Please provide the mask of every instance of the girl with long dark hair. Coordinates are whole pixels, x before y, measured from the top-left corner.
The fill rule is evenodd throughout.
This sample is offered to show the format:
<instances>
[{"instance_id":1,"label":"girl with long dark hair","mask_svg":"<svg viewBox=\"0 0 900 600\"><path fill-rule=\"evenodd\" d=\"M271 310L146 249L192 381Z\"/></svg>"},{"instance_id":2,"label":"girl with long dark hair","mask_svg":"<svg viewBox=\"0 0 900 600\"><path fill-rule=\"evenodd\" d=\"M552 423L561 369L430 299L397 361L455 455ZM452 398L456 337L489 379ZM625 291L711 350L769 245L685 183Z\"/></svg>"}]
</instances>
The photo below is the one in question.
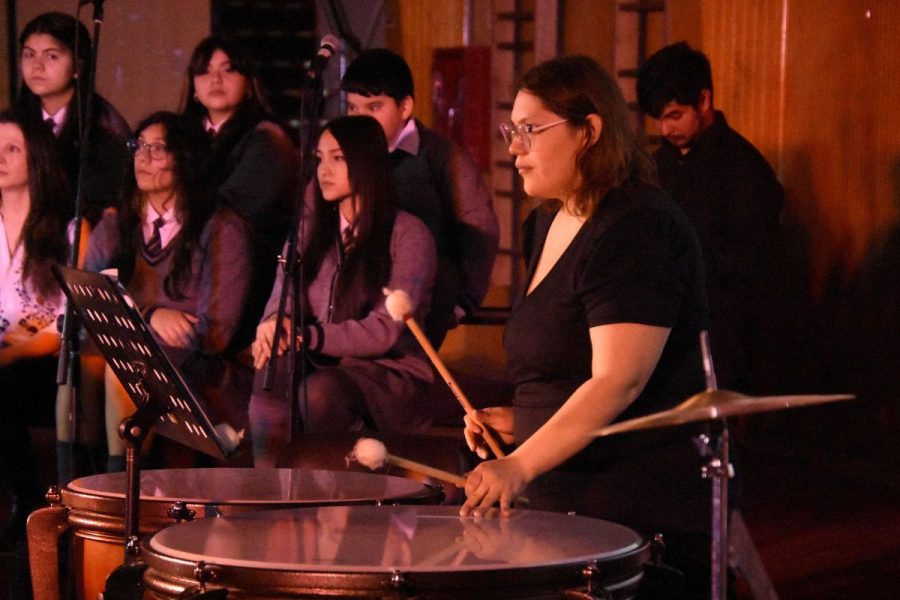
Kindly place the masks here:
<instances>
[{"instance_id":1,"label":"girl with long dark hair","mask_svg":"<svg viewBox=\"0 0 900 600\"><path fill-rule=\"evenodd\" d=\"M269 112L250 55L231 40L214 36L202 40L195 49L189 62L182 105L184 115L204 128L211 137L211 154L207 174L209 183L223 202L244 217L251 225L253 233L253 255L254 275L249 302L235 343L241 347L249 344L272 285L278 253L286 238L292 212L298 166L298 155L291 141Z\"/></svg>"},{"instance_id":2,"label":"girl with long dark hair","mask_svg":"<svg viewBox=\"0 0 900 600\"><path fill-rule=\"evenodd\" d=\"M87 118L86 106L92 48L88 32L84 25L68 14L50 11L36 17L25 26L19 39L22 83L17 100L18 109L31 117L45 121L56 137L59 154L69 181L71 193L64 204L74 212L74 197L79 173L81 140L80 132ZM83 215L91 225L97 224L103 209L117 200L128 156L124 144L131 134L128 125L115 108L99 94L94 94L91 129L85 141L89 146L82 198Z\"/></svg>"},{"instance_id":3,"label":"girl with long dark hair","mask_svg":"<svg viewBox=\"0 0 900 600\"><path fill-rule=\"evenodd\" d=\"M371 117L340 117L326 125L315 150L318 162L314 197L304 216L298 242L304 257L305 276L301 292L305 311L305 328L291 336L286 327L279 353L286 351L288 339L304 344L312 363L305 381L300 383L300 410L305 431L352 431L366 427L390 431L420 431L431 423L422 401L433 374L426 357L403 323L395 322L386 310L383 288L402 289L409 294L419 320L427 315L436 266L435 242L426 226L413 216L396 208L386 141L381 125ZM288 435L288 367L279 365L280 379L271 393L260 390L261 370L258 374L250 410L256 465L273 465ZM269 359L278 303L284 283L280 269L252 350L257 368L262 368Z\"/></svg>"},{"instance_id":4,"label":"girl with long dark hair","mask_svg":"<svg viewBox=\"0 0 900 600\"><path fill-rule=\"evenodd\" d=\"M60 344L56 321L64 308L64 296L51 271L53 264L66 264L71 248L66 205L68 190L65 176L60 167L52 134L41 121L4 111L0 116L0 269L0 419L0 478L16 498L15 510L3 534L8 542L22 539L25 521L30 511L42 503L43 490L39 481L27 427L53 424L53 404L56 394L56 357Z\"/></svg>"},{"instance_id":5,"label":"girl with long dark hair","mask_svg":"<svg viewBox=\"0 0 900 600\"><path fill-rule=\"evenodd\" d=\"M227 207L219 207L203 181L205 136L196 124L174 113L157 112L140 123L136 129L137 137L130 145L134 154L132 175L126 180L120 211L108 211L91 236L85 264L89 270L115 269L167 353L210 403L216 416L239 429L246 423L246 402L249 386L242 392L235 378L240 376L240 367L232 362L228 350L242 313L250 282L250 233L245 221ZM112 469L122 468L124 448L115 431L121 419L135 409L107 370L107 431Z\"/></svg>"}]
</instances>

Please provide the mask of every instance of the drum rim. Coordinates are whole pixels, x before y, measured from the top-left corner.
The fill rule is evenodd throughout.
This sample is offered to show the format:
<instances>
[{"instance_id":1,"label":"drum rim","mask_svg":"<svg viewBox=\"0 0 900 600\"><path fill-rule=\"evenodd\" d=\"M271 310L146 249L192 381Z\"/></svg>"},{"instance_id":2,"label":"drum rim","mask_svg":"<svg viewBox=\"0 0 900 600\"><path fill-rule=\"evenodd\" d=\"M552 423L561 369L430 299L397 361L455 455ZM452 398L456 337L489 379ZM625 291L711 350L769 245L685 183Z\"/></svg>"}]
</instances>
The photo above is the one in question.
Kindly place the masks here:
<instances>
[{"instance_id":1,"label":"drum rim","mask_svg":"<svg viewBox=\"0 0 900 600\"><path fill-rule=\"evenodd\" d=\"M383 566L282 563L234 559L200 554L162 546L157 540L157 532L142 541L144 551L156 559L194 565L201 561L217 568L238 571L264 571L272 573L289 573L301 570L306 574L339 575L361 575L374 576L383 575L386 571ZM523 510L522 512L533 515L549 515L553 518L580 519L596 524L600 523L618 528L631 534L634 538L628 545L605 552L566 557L539 564L508 566L496 563L481 565L467 565L465 572L478 574L542 568L563 568L600 562L604 564L643 553L649 546L649 541L634 529L606 520L589 517L544 511ZM457 572L461 570L458 566L446 565L417 566L413 565L395 569L405 574L425 575ZM452 518L457 507L420 505L416 509L432 511L427 516L442 518ZM265 518L270 512L275 516L276 510L244 514L251 518ZM387 508L370 505L362 505L363 510ZM297 511L315 507L296 507Z\"/></svg>"},{"instance_id":2,"label":"drum rim","mask_svg":"<svg viewBox=\"0 0 900 600\"><path fill-rule=\"evenodd\" d=\"M378 572L273 570L238 566L221 565L213 561L203 561L204 573L210 577L205 589L226 589L239 595L249 593L254 597L263 585L266 597L368 597L395 594L399 597L424 597L464 599L508 598L510 593L527 592L529 598L571 589L588 589L588 585L603 588L614 598L630 598L642 582L644 566L651 560L651 542L633 529L606 521L628 530L641 540L637 546L602 560L573 561L565 564L519 565L478 570L440 569L414 571L404 567L384 568ZM150 544L151 538L145 538L142 545L144 562L148 566L144 576L145 589L165 593L172 597L187 590L198 588L197 573L198 561L175 558L154 550ZM448 508L424 506L417 509Z\"/></svg>"},{"instance_id":3,"label":"drum rim","mask_svg":"<svg viewBox=\"0 0 900 600\"><path fill-rule=\"evenodd\" d=\"M256 510L280 507L303 506L316 506L341 504L405 503L440 495L442 491L429 484L393 475L352 471L339 471L324 469L246 468L219 467L214 469L159 469L142 471L142 479L145 474L191 472L211 470L250 473L258 473L262 471L289 471L300 472L311 476L317 473L330 473L349 474L352 478L379 480L410 488L398 494L386 494L380 497L371 496L350 498L290 499L219 498L190 496L191 490L186 494L159 496L141 495L141 506L162 505L169 506L176 502L182 502L190 507L210 507L243 506ZM86 487L86 481L108 476L112 474L101 474L74 479L61 490L62 503L74 511L81 510L94 513L113 515L123 515L125 494L123 480L123 490L113 492ZM125 477L117 473L115 477Z\"/></svg>"},{"instance_id":4,"label":"drum rim","mask_svg":"<svg viewBox=\"0 0 900 600\"><path fill-rule=\"evenodd\" d=\"M637 585L642 578L644 565L651 559L650 542L646 540L641 546L626 554L599 562L594 560L552 565L522 566L474 571L448 570L412 571L401 568L376 572L353 571L339 572L256 569L224 566L214 563L204 563L204 568L213 573L209 588L245 589L241 585L267 583L266 593L290 591L294 592L328 589L332 591L357 592L397 588L397 580L421 593L450 586L467 591L483 589L487 586L475 580L491 577L490 587L522 587L540 585L560 587L575 587L590 582L611 588ZM163 556L144 546L144 560L148 567L144 576L145 587L152 589L192 588L200 585L196 578L198 562ZM598 570L589 576L586 570L592 567Z\"/></svg>"}]
</instances>

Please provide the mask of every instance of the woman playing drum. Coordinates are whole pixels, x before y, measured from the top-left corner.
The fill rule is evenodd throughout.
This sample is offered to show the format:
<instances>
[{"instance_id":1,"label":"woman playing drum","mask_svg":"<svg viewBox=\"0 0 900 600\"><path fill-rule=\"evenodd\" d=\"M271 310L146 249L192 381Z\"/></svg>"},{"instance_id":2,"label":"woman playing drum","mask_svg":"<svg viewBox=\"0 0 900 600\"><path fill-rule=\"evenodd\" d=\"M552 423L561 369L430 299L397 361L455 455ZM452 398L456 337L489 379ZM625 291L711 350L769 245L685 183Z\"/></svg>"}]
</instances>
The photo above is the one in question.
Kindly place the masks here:
<instances>
[{"instance_id":1,"label":"woman playing drum","mask_svg":"<svg viewBox=\"0 0 900 600\"><path fill-rule=\"evenodd\" d=\"M668 558L705 592L703 579L708 561L708 493L699 476L699 459L686 432L674 430L596 441L594 432L606 424L670 408L704 387L698 335L708 319L700 253L694 231L682 211L656 186L653 166L632 129L626 105L614 79L590 58L576 56L550 60L527 72L514 102L511 122L500 125L528 195L549 200L533 211L526 223L527 291L515 304L505 334L505 348L516 387L513 405L477 411L478 420L518 447L505 458L482 463L468 475L462 514L484 515L498 500L502 512L508 514L512 500L524 492L533 508L569 511L616 521L648 533L663 532L668 540ZM466 417L466 436L472 449L481 445L481 425Z\"/></svg>"}]
</instances>

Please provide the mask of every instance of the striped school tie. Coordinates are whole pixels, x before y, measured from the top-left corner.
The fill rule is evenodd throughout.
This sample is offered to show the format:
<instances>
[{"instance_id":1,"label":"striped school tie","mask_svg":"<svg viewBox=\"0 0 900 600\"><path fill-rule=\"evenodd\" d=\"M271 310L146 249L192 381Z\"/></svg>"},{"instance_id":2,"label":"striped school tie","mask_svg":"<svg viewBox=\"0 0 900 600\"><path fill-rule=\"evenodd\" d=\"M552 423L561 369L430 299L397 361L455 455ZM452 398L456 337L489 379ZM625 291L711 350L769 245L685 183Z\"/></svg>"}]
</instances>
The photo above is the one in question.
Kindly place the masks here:
<instances>
[{"instance_id":1,"label":"striped school tie","mask_svg":"<svg viewBox=\"0 0 900 600\"><path fill-rule=\"evenodd\" d=\"M166 221L163 217L159 217L153 221L154 232L147 242L145 247L147 254L150 258L155 258L160 254L163 249L161 239L160 230Z\"/></svg>"},{"instance_id":2,"label":"striped school tie","mask_svg":"<svg viewBox=\"0 0 900 600\"><path fill-rule=\"evenodd\" d=\"M345 255L351 251L354 247L356 242L356 236L352 226L347 226L342 230L341 243L342 249Z\"/></svg>"}]
</instances>

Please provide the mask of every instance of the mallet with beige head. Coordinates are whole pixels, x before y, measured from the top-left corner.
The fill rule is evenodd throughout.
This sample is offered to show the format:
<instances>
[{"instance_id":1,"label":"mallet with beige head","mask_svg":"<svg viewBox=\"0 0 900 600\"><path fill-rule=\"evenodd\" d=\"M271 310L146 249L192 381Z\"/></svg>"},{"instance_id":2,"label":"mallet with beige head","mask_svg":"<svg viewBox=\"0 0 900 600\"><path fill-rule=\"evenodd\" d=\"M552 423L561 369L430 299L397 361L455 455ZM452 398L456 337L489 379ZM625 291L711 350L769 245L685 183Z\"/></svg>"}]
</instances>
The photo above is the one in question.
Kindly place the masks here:
<instances>
[{"instance_id":1,"label":"mallet with beige head","mask_svg":"<svg viewBox=\"0 0 900 600\"><path fill-rule=\"evenodd\" d=\"M466 477L388 453L387 449L384 443L376 439L363 437L358 440L353 449L346 457L347 461L355 461L368 468L374 470L382 468L386 465L392 465L449 483L461 489L465 489ZM515 505L521 507L528 507L529 501L525 496L516 496Z\"/></svg>"}]
</instances>

